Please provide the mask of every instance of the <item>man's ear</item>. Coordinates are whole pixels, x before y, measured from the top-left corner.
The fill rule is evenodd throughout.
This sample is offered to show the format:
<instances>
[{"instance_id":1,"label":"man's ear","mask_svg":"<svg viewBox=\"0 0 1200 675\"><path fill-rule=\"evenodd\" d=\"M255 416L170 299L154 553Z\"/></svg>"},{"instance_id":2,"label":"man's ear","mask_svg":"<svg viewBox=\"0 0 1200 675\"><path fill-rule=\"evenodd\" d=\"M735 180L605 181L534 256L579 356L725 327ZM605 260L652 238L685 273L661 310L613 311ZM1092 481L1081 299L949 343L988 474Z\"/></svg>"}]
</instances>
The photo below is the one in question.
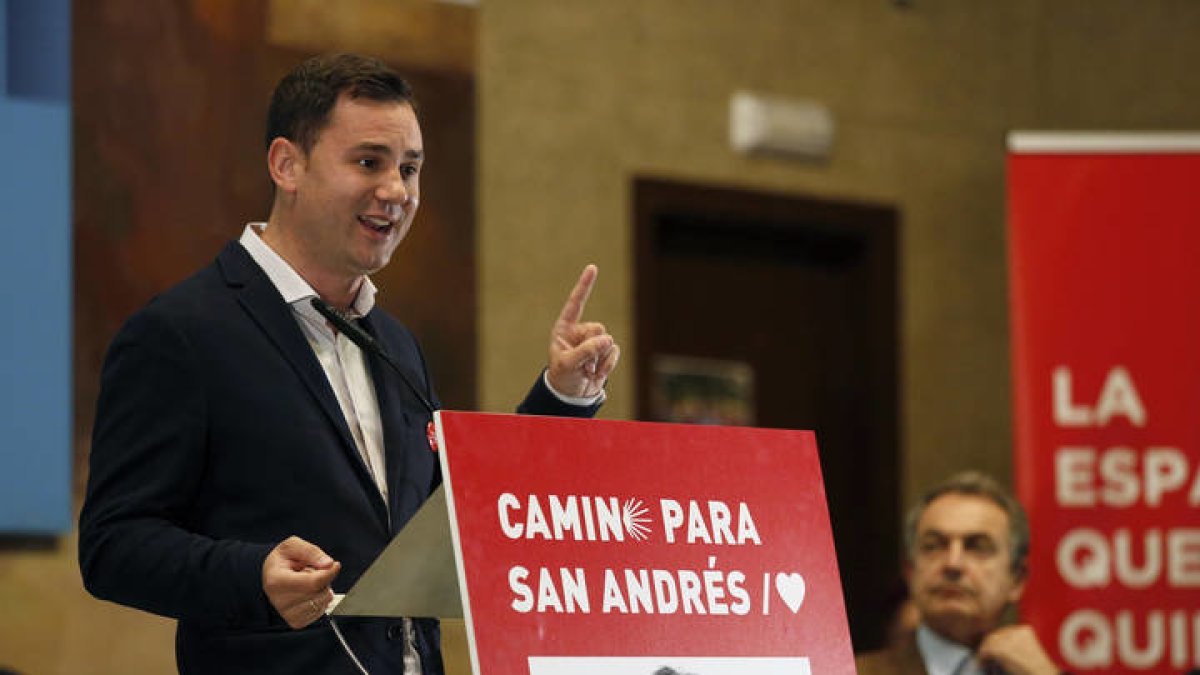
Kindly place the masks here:
<instances>
[{"instance_id":1,"label":"man's ear","mask_svg":"<svg viewBox=\"0 0 1200 675\"><path fill-rule=\"evenodd\" d=\"M268 171L274 184L279 191L290 193L296 190L298 179L304 168L305 155L299 146L284 137L276 137L271 143L268 149L267 156Z\"/></svg>"},{"instance_id":2,"label":"man's ear","mask_svg":"<svg viewBox=\"0 0 1200 675\"><path fill-rule=\"evenodd\" d=\"M1015 604L1019 601L1023 594L1028 574L1028 570L1026 566L1022 566L1021 568L1011 573L1013 580L1013 585L1008 594L1008 600L1010 604Z\"/></svg>"}]
</instances>

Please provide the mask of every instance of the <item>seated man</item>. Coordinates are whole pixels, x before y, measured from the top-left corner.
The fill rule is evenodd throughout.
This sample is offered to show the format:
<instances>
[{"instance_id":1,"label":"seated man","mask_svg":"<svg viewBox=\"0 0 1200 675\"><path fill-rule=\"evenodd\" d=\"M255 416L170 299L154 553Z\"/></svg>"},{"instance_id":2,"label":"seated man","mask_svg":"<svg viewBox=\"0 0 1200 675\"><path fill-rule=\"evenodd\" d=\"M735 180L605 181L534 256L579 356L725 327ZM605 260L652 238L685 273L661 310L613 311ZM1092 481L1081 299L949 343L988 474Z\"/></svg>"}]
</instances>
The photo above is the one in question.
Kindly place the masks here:
<instances>
[{"instance_id":1,"label":"seated man","mask_svg":"<svg viewBox=\"0 0 1200 675\"><path fill-rule=\"evenodd\" d=\"M906 573L910 594L920 616L915 634L883 650L857 657L859 675L973 675L998 672L1013 675L1035 675L1059 673L1029 625L1002 626L1005 610L1020 599L1024 587L1029 538L1028 524L1022 506L992 479L975 471L958 474L927 492L906 517L905 538L907 557Z\"/></svg>"}]
</instances>

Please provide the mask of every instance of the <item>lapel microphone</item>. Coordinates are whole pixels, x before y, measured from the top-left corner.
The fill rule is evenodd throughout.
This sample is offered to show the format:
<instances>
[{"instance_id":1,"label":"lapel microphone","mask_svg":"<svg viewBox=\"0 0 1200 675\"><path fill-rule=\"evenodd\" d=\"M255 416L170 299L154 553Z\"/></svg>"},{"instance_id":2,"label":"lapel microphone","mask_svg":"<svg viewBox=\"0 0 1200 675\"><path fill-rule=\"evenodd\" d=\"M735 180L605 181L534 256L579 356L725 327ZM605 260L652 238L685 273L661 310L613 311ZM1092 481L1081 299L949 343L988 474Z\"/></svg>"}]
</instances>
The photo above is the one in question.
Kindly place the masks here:
<instances>
[{"instance_id":1,"label":"lapel microphone","mask_svg":"<svg viewBox=\"0 0 1200 675\"><path fill-rule=\"evenodd\" d=\"M319 297L313 297L310 304L339 331L363 350L379 357L395 372L410 391L431 415L437 410L428 399L412 382L398 363L393 360L382 348L374 338L357 325L347 319L340 313Z\"/></svg>"}]
</instances>

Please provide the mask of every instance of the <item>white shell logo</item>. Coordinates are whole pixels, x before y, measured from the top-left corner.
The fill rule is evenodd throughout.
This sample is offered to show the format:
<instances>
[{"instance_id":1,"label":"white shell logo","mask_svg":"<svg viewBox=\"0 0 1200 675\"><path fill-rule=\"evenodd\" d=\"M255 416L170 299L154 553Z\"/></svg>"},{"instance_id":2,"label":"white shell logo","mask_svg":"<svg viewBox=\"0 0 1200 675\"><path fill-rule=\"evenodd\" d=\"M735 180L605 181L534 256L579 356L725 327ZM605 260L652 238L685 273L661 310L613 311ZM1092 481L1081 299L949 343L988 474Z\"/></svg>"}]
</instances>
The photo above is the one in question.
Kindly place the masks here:
<instances>
[{"instance_id":1,"label":"white shell logo","mask_svg":"<svg viewBox=\"0 0 1200 675\"><path fill-rule=\"evenodd\" d=\"M649 527L650 520L647 516L648 510L641 500L630 498L624 502L622 510L622 521L625 530L633 540L646 541L651 531Z\"/></svg>"}]
</instances>

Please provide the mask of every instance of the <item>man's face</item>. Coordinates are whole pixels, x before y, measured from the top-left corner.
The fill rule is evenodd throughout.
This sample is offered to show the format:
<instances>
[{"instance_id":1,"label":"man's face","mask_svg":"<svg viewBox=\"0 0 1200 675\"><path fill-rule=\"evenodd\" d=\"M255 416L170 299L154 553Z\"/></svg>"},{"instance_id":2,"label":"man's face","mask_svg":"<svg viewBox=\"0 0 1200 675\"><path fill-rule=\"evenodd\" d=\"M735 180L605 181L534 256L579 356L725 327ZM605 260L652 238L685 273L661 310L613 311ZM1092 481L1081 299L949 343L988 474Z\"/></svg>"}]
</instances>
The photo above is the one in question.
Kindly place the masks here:
<instances>
[{"instance_id":1,"label":"man's face","mask_svg":"<svg viewBox=\"0 0 1200 675\"><path fill-rule=\"evenodd\" d=\"M332 111L329 124L321 131L308 154L297 153L293 216L294 230L313 273L351 280L383 268L407 233L419 205L419 174L423 159L423 146L419 124L409 104L356 99L341 95Z\"/></svg>"},{"instance_id":2,"label":"man's face","mask_svg":"<svg viewBox=\"0 0 1200 675\"><path fill-rule=\"evenodd\" d=\"M949 493L937 498L928 505L918 521L916 542L909 571L909 588L924 623L943 636L964 645L975 647L983 636L998 626L1006 607L1020 598L1024 582L1012 573L1007 513L986 497Z\"/></svg>"}]
</instances>

